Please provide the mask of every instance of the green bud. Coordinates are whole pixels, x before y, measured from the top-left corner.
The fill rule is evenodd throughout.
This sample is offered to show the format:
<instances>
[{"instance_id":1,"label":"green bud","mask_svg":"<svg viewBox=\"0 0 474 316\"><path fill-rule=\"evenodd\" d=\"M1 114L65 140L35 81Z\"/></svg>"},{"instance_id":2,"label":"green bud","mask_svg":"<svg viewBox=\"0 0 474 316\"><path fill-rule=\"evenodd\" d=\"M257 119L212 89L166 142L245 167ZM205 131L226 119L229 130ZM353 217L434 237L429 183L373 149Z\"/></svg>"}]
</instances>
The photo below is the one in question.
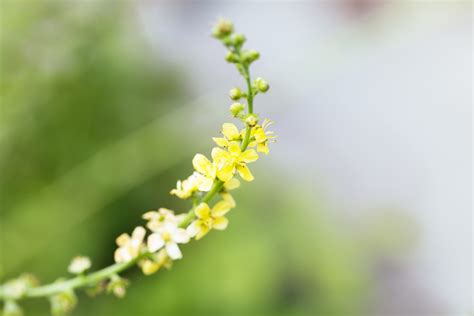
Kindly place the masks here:
<instances>
[{"instance_id":1,"label":"green bud","mask_svg":"<svg viewBox=\"0 0 474 316\"><path fill-rule=\"evenodd\" d=\"M233 44L236 46L242 46L246 40L245 36L242 34L235 34L233 37Z\"/></svg>"},{"instance_id":2,"label":"green bud","mask_svg":"<svg viewBox=\"0 0 474 316\"><path fill-rule=\"evenodd\" d=\"M264 93L268 91L270 87L267 81L266 81L262 78L258 77L260 78L258 78L254 80L254 84L255 86L258 91Z\"/></svg>"},{"instance_id":3,"label":"green bud","mask_svg":"<svg viewBox=\"0 0 474 316\"><path fill-rule=\"evenodd\" d=\"M225 60L231 63L237 63L239 60L238 56L235 54L229 51L226 55L225 58Z\"/></svg>"},{"instance_id":4,"label":"green bud","mask_svg":"<svg viewBox=\"0 0 474 316\"><path fill-rule=\"evenodd\" d=\"M229 91L229 95L232 100L238 100L243 97L243 95L242 91L238 88L234 88Z\"/></svg>"},{"instance_id":5,"label":"green bud","mask_svg":"<svg viewBox=\"0 0 474 316\"><path fill-rule=\"evenodd\" d=\"M3 312L2 315L5 316L23 316L23 312L21 308L15 301L11 300L7 300L4 304Z\"/></svg>"},{"instance_id":6,"label":"green bud","mask_svg":"<svg viewBox=\"0 0 474 316\"><path fill-rule=\"evenodd\" d=\"M230 20L224 19L219 19L214 27L212 31L213 36L217 38L221 39L230 34L233 32L233 24Z\"/></svg>"},{"instance_id":7,"label":"green bud","mask_svg":"<svg viewBox=\"0 0 474 316\"><path fill-rule=\"evenodd\" d=\"M254 114L250 114L246 117L245 122L248 126L253 127L258 123L258 117Z\"/></svg>"},{"instance_id":8,"label":"green bud","mask_svg":"<svg viewBox=\"0 0 474 316\"><path fill-rule=\"evenodd\" d=\"M260 57L260 53L257 51L253 49L249 49L251 50L244 51L242 54L242 55L244 62L249 63L251 63L258 59Z\"/></svg>"},{"instance_id":9,"label":"green bud","mask_svg":"<svg viewBox=\"0 0 474 316\"><path fill-rule=\"evenodd\" d=\"M75 294L72 290L68 290L55 295L50 298L51 307L51 311L52 315L57 316L61 316L70 313L74 309L77 304L77 298Z\"/></svg>"},{"instance_id":10,"label":"green bud","mask_svg":"<svg viewBox=\"0 0 474 316\"><path fill-rule=\"evenodd\" d=\"M25 294L28 289L37 285L37 280L33 276L28 274L24 274L18 278L8 281L4 286L4 290L5 296L10 298L14 300L22 298Z\"/></svg>"},{"instance_id":11,"label":"green bud","mask_svg":"<svg viewBox=\"0 0 474 316\"><path fill-rule=\"evenodd\" d=\"M236 117L244 110L244 105L240 103L233 103L230 107L230 111L233 116Z\"/></svg>"},{"instance_id":12,"label":"green bud","mask_svg":"<svg viewBox=\"0 0 474 316\"><path fill-rule=\"evenodd\" d=\"M129 284L128 280L124 279L117 275L113 275L107 287L107 292L110 293L114 294L115 296L119 298L123 298L125 296L126 292L126 288L127 288Z\"/></svg>"}]
</instances>

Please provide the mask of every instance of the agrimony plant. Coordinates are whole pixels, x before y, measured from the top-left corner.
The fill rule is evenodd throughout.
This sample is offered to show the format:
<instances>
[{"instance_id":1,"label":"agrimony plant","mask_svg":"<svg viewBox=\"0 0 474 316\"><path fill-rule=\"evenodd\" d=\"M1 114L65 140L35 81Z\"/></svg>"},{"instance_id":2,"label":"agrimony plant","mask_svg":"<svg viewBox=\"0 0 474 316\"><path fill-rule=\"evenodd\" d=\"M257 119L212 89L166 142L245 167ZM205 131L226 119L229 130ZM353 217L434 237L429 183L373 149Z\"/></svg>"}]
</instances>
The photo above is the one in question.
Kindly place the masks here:
<instances>
[{"instance_id":1,"label":"agrimony plant","mask_svg":"<svg viewBox=\"0 0 474 316\"><path fill-rule=\"evenodd\" d=\"M266 119L262 123L254 111L254 97L260 93L266 93L269 89L269 85L262 77L252 81L250 74L250 65L261 56L256 50L242 49L246 39L244 35L235 33L232 22L221 18L212 30L213 36L223 43L228 51L225 58L229 63L233 63L245 81L246 89L234 88L228 93L233 102L230 107L230 114L244 124L242 129L231 123L223 123L221 131L221 136L212 138L217 146L211 150L211 160L202 154L196 154L191 162L195 170L188 178L178 181L176 187L169 192L182 200L191 200L192 206L187 213L176 214L173 210L162 208L142 214L147 228L140 226L135 228L130 235L126 233L122 234L116 239L117 247L114 254L115 264L90 273L91 261L88 257L80 256L73 258L67 270L76 277L66 279L59 279L53 283L40 286L36 278L30 274L25 274L0 286L0 298L3 302L3 312L5 316L24 315L18 302L28 298L49 298L52 315L64 315L73 310L78 301L75 292L81 289L93 296L105 291L119 297L124 297L129 282L118 274L138 264L145 275L151 275L163 268L170 269L175 261L184 257L178 245L188 243L191 239L200 240L212 230L225 230L229 222L226 214L237 205L230 192L240 186L239 177L245 181L251 181L255 178L247 165L259 159L259 153L269 154L269 144L275 137L267 128L272 122Z\"/></svg>"}]
</instances>

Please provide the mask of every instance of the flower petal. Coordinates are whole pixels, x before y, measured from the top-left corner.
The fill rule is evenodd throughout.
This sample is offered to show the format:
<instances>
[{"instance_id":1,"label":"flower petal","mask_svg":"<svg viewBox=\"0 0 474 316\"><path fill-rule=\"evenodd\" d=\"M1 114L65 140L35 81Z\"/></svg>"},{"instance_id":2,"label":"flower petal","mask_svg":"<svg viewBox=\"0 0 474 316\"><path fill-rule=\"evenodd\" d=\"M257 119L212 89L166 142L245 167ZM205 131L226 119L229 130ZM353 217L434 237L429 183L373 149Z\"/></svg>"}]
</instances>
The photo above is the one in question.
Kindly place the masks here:
<instances>
[{"instance_id":1,"label":"flower petal","mask_svg":"<svg viewBox=\"0 0 474 316\"><path fill-rule=\"evenodd\" d=\"M221 197L222 197L224 201L228 202L231 206L233 209L236 205L236 203L234 199L230 193L223 192L222 194L221 192Z\"/></svg>"},{"instance_id":2,"label":"flower petal","mask_svg":"<svg viewBox=\"0 0 474 316\"><path fill-rule=\"evenodd\" d=\"M173 242L168 242L165 247L169 257L174 260L180 259L182 258L182 254L177 244Z\"/></svg>"},{"instance_id":3,"label":"flower petal","mask_svg":"<svg viewBox=\"0 0 474 316\"><path fill-rule=\"evenodd\" d=\"M199 219L208 219L210 216L211 210L208 205L207 203L200 203L195 209L195 213Z\"/></svg>"},{"instance_id":4,"label":"flower petal","mask_svg":"<svg viewBox=\"0 0 474 316\"><path fill-rule=\"evenodd\" d=\"M269 142L265 141L267 142L259 143L258 143L257 147L257 151L260 152L261 152L267 155L269 152L268 144L267 143Z\"/></svg>"},{"instance_id":5,"label":"flower petal","mask_svg":"<svg viewBox=\"0 0 474 316\"><path fill-rule=\"evenodd\" d=\"M240 138L240 134L237 128L234 124L230 123L224 123L222 127L222 133L227 139L232 140L236 140Z\"/></svg>"},{"instance_id":6,"label":"flower petal","mask_svg":"<svg viewBox=\"0 0 474 316\"><path fill-rule=\"evenodd\" d=\"M232 154L240 155L241 151L239 143L235 142L231 142L229 145L228 151Z\"/></svg>"},{"instance_id":7,"label":"flower petal","mask_svg":"<svg viewBox=\"0 0 474 316\"><path fill-rule=\"evenodd\" d=\"M213 229L220 230L225 230L227 227L229 222L227 218L222 216L222 217L215 218L213 225Z\"/></svg>"},{"instance_id":8,"label":"flower petal","mask_svg":"<svg viewBox=\"0 0 474 316\"><path fill-rule=\"evenodd\" d=\"M231 179L224 183L224 186L225 190L232 190L238 188L240 185L240 181L238 179L234 178Z\"/></svg>"},{"instance_id":9,"label":"flower petal","mask_svg":"<svg viewBox=\"0 0 474 316\"><path fill-rule=\"evenodd\" d=\"M223 147L227 147L229 143L228 143L227 139L223 138L217 138L215 137L211 139L213 139L213 140L218 146Z\"/></svg>"},{"instance_id":10,"label":"flower petal","mask_svg":"<svg viewBox=\"0 0 474 316\"><path fill-rule=\"evenodd\" d=\"M174 242L179 243L188 243L190 239L190 237L186 230L181 228L178 228L173 234L173 238Z\"/></svg>"},{"instance_id":11,"label":"flower petal","mask_svg":"<svg viewBox=\"0 0 474 316\"><path fill-rule=\"evenodd\" d=\"M253 181L254 179L254 178L248 167L244 164L241 164L237 165L237 170L239 174L242 178L243 179L247 181Z\"/></svg>"},{"instance_id":12,"label":"flower petal","mask_svg":"<svg viewBox=\"0 0 474 316\"><path fill-rule=\"evenodd\" d=\"M223 164L217 171L217 176L221 181L226 182L230 180L233 177L234 173L234 165L232 164Z\"/></svg>"},{"instance_id":13,"label":"flower petal","mask_svg":"<svg viewBox=\"0 0 474 316\"><path fill-rule=\"evenodd\" d=\"M187 232L189 236L193 237L197 235L200 229L198 224L199 220L195 221L193 221L186 229Z\"/></svg>"},{"instance_id":14,"label":"flower petal","mask_svg":"<svg viewBox=\"0 0 474 316\"><path fill-rule=\"evenodd\" d=\"M206 177L204 177L199 184L199 188L198 186L199 191L207 192L211 190L214 182L213 179Z\"/></svg>"},{"instance_id":15,"label":"flower petal","mask_svg":"<svg viewBox=\"0 0 474 316\"><path fill-rule=\"evenodd\" d=\"M148 236L147 244L150 252L155 252L164 246L165 243L161 236L161 234L157 233L152 233L152 234Z\"/></svg>"},{"instance_id":16,"label":"flower petal","mask_svg":"<svg viewBox=\"0 0 474 316\"><path fill-rule=\"evenodd\" d=\"M218 162L222 161L226 161L230 159L231 158L229 153L221 148L215 147L212 150L211 155L214 161Z\"/></svg>"},{"instance_id":17,"label":"flower petal","mask_svg":"<svg viewBox=\"0 0 474 316\"><path fill-rule=\"evenodd\" d=\"M132 242L132 244L137 245L135 244L140 244L143 240L146 234L146 229L141 226L137 226L132 233L132 238L131 236Z\"/></svg>"},{"instance_id":18,"label":"flower petal","mask_svg":"<svg viewBox=\"0 0 474 316\"><path fill-rule=\"evenodd\" d=\"M130 236L128 234L124 233L122 234L116 238L116 244L119 246L123 246L130 242Z\"/></svg>"},{"instance_id":19,"label":"flower petal","mask_svg":"<svg viewBox=\"0 0 474 316\"><path fill-rule=\"evenodd\" d=\"M200 240L203 237L209 232L210 228L208 226L204 225L200 225L199 227L199 231L197 235L196 236L196 240Z\"/></svg>"},{"instance_id":20,"label":"flower petal","mask_svg":"<svg viewBox=\"0 0 474 316\"><path fill-rule=\"evenodd\" d=\"M231 208L231 204L229 202L222 200L215 204L215 205L212 210L211 214L214 218L223 216L224 215L228 212L229 212Z\"/></svg>"},{"instance_id":21,"label":"flower petal","mask_svg":"<svg viewBox=\"0 0 474 316\"><path fill-rule=\"evenodd\" d=\"M194 169L199 172L205 175L207 174L212 167L212 165L211 163L204 155L200 154L196 154L193 159L192 162Z\"/></svg>"},{"instance_id":22,"label":"flower petal","mask_svg":"<svg viewBox=\"0 0 474 316\"><path fill-rule=\"evenodd\" d=\"M254 149L250 149L240 154L239 159L242 163L243 162L247 163L255 161L258 159L258 155Z\"/></svg>"},{"instance_id":23,"label":"flower petal","mask_svg":"<svg viewBox=\"0 0 474 316\"><path fill-rule=\"evenodd\" d=\"M145 275L150 275L156 272L160 269L161 265L158 263L148 259L141 262L140 263L142 271Z\"/></svg>"}]
</instances>

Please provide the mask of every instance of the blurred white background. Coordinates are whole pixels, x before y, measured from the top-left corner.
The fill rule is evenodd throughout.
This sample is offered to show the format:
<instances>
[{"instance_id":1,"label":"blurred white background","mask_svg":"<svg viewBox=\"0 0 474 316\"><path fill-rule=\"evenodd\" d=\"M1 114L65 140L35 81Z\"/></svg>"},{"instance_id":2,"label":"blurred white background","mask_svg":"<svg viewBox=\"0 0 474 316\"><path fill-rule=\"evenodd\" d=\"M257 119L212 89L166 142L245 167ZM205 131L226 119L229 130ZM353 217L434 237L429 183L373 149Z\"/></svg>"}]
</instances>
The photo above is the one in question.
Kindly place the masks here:
<instances>
[{"instance_id":1,"label":"blurred white background","mask_svg":"<svg viewBox=\"0 0 474 316\"><path fill-rule=\"evenodd\" d=\"M392 228L404 234L417 234L416 243L407 251L390 259L390 265L381 264L382 270L378 280L380 297L378 309L389 312L426 310L444 315L460 315L472 309L472 148L472 3L468 1L336 1L281 1L137 1L137 11L144 31L155 54L170 61L189 75L188 83L193 89L192 100L210 92L217 106L228 107L225 91L229 88L229 81L241 84L235 70L224 65L222 47L209 37L210 24L219 16L231 17L238 30L248 35L248 46L259 50L263 58L254 65L254 76L263 75L271 84L271 93L257 100L257 110L276 121L275 129L280 137L270 158L288 177L289 185L303 185L315 192L314 199L324 197L325 202L334 209L334 217L349 229L356 230L364 218L373 217L387 209L393 209L417 228L394 223Z\"/></svg>"}]
</instances>

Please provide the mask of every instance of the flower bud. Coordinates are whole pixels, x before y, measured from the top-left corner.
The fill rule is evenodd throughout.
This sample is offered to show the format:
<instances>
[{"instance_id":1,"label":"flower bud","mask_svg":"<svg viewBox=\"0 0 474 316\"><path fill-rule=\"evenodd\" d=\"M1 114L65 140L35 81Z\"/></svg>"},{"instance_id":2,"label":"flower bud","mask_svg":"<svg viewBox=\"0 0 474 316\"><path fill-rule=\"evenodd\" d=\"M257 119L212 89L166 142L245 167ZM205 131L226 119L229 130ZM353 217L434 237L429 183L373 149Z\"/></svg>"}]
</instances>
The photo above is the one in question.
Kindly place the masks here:
<instances>
[{"instance_id":1,"label":"flower bud","mask_svg":"<svg viewBox=\"0 0 474 316\"><path fill-rule=\"evenodd\" d=\"M4 304L3 312L2 315L5 316L23 316L23 312L21 308L15 301L11 300L7 300Z\"/></svg>"},{"instance_id":2,"label":"flower bud","mask_svg":"<svg viewBox=\"0 0 474 316\"><path fill-rule=\"evenodd\" d=\"M244 105L240 103L233 103L230 107L230 111L233 116L236 117L244 110Z\"/></svg>"},{"instance_id":3,"label":"flower bud","mask_svg":"<svg viewBox=\"0 0 474 316\"><path fill-rule=\"evenodd\" d=\"M255 86L258 91L264 93L268 91L270 87L269 86L268 82L263 79L259 77L260 78L258 78L254 80L254 84Z\"/></svg>"},{"instance_id":4,"label":"flower bud","mask_svg":"<svg viewBox=\"0 0 474 316\"><path fill-rule=\"evenodd\" d=\"M242 46L246 40L245 36L242 34L235 34L232 39L233 39L233 44L236 46Z\"/></svg>"},{"instance_id":5,"label":"flower bud","mask_svg":"<svg viewBox=\"0 0 474 316\"><path fill-rule=\"evenodd\" d=\"M68 267L68 272L72 273L73 274L81 274L88 270L91 266L91 262L90 258L83 256L75 256Z\"/></svg>"},{"instance_id":6,"label":"flower bud","mask_svg":"<svg viewBox=\"0 0 474 316\"><path fill-rule=\"evenodd\" d=\"M231 63L237 63L239 60L238 56L235 54L229 51L226 55L225 58L225 60Z\"/></svg>"},{"instance_id":7,"label":"flower bud","mask_svg":"<svg viewBox=\"0 0 474 316\"><path fill-rule=\"evenodd\" d=\"M245 122L248 126L253 127L258 123L258 119L256 115L254 114L249 114L245 120Z\"/></svg>"},{"instance_id":8,"label":"flower bud","mask_svg":"<svg viewBox=\"0 0 474 316\"><path fill-rule=\"evenodd\" d=\"M213 36L220 39L232 33L233 31L233 24L230 20L224 19L219 19L214 27L212 32Z\"/></svg>"},{"instance_id":9,"label":"flower bud","mask_svg":"<svg viewBox=\"0 0 474 316\"><path fill-rule=\"evenodd\" d=\"M107 287L107 289L108 293L112 293L113 294L117 297L119 298L123 298L125 296L126 292L126 288L129 284L128 280L124 279L117 275L113 275Z\"/></svg>"},{"instance_id":10,"label":"flower bud","mask_svg":"<svg viewBox=\"0 0 474 316\"><path fill-rule=\"evenodd\" d=\"M234 88L230 90L229 93L230 98L235 101L238 100L243 97L243 92L238 88Z\"/></svg>"},{"instance_id":11,"label":"flower bud","mask_svg":"<svg viewBox=\"0 0 474 316\"><path fill-rule=\"evenodd\" d=\"M260 53L257 51L253 49L249 49L251 50L244 51L242 54L243 61L247 63L251 63L258 59L260 57Z\"/></svg>"},{"instance_id":12,"label":"flower bud","mask_svg":"<svg viewBox=\"0 0 474 316\"><path fill-rule=\"evenodd\" d=\"M72 290L68 290L55 295L50 298L51 307L51 311L52 315L57 316L61 316L70 312L74 309L77 304L77 298L75 294Z\"/></svg>"}]
</instances>

